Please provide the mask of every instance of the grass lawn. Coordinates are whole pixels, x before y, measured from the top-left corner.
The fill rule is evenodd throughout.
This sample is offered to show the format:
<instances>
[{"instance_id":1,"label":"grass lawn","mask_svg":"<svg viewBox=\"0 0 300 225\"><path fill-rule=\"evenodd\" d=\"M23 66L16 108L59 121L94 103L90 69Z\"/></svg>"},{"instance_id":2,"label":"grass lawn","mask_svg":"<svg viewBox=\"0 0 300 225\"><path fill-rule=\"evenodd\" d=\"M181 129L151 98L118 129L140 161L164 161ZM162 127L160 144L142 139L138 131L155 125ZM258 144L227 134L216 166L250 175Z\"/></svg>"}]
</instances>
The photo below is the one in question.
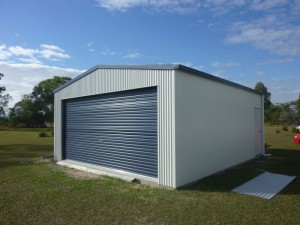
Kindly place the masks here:
<instances>
[{"instance_id":1,"label":"grass lawn","mask_svg":"<svg viewBox=\"0 0 300 225\"><path fill-rule=\"evenodd\" d=\"M168 190L160 188L126 182L121 180L107 177L100 177L88 179L80 179L71 177L59 170L52 164L39 161L40 156L53 153L53 137L40 138L37 131L0 131L0 225L13 224L119 224L255 224L300 224L300 178L298 177L278 195L269 201L255 197L238 194L229 192L231 189L265 171L300 176L300 145L293 144L292 139L294 135L290 132L274 132L278 127L267 126L266 131L266 141L272 156L253 161L241 166L207 178L195 185L177 190Z\"/></svg>"}]
</instances>

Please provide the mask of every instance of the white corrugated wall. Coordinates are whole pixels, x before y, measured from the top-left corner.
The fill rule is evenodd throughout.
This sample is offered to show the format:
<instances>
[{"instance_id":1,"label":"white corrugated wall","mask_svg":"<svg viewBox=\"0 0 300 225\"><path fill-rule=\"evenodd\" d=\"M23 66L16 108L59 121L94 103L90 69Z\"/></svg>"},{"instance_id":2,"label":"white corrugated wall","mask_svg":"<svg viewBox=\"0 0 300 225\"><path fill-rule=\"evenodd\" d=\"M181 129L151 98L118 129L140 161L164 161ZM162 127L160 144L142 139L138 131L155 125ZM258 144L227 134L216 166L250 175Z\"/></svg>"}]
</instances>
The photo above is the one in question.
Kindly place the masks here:
<instances>
[{"instance_id":1,"label":"white corrugated wall","mask_svg":"<svg viewBox=\"0 0 300 225\"><path fill-rule=\"evenodd\" d=\"M84 77L55 93L55 113L54 111L55 124L54 133L55 131L54 150L55 160L61 161L62 157L62 100L64 99L80 97L99 94L134 89L155 86L157 86L158 96L158 183L161 185L171 187L176 187L175 172L175 115L174 92L174 70L149 70L127 69L97 69Z\"/></svg>"},{"instance_id":2,"label":"white corrugated wall","mask_svg":"<svg viewBox=\"0 0 300 225\"><path fill-rule=\"evenodd\" d=\"M221 83L179 71L175 71L175 96L176 112L175 116L176 134L176 188L240 163L255 157L255 120L255 109L261 109L262 104L260 95Z\"/></svg>"}]
</instances>

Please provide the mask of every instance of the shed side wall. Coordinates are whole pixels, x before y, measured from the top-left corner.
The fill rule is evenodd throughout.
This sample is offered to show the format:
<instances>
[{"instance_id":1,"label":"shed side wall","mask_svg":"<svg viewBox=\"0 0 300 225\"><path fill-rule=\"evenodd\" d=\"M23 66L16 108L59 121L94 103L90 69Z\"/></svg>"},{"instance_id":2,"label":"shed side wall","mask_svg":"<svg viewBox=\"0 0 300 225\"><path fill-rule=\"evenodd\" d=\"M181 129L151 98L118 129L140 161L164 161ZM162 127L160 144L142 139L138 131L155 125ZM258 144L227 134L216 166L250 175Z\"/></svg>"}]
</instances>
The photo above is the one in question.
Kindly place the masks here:
<instances>
[{"instance_id":1,"label":"shed side wall","mask_svg":"<svg viewBox=\"0 0 300 225\"><path fill-rule=\"evenodd\" d=\"M55 93L55 126L54 130L55 134L54 145L54 152L55 160L59 161L62 160L62 100L66 99L86 96L113 92L155 86L157 86L158 104L158 184L170 187L176 187L175 174L175 130L174 123L175 119L174 100L174 70L142 70L120 69L99 69L73 83L65 88Z\"/></svg>"},{"instance_id":2,"label":"shed side wall","mask_svg":"<svg viewBox=\"0 0 300 225\"><path fill-rule=\"evenodd\" d=\"M202 178L255 157L254 116L255 108L261 108L261 96L253 93L206 79L185 73L180 71L175 71L175 100L176 114L175 118L176 132L176 186L178 187Z\"/></svg>"}]
</instances>

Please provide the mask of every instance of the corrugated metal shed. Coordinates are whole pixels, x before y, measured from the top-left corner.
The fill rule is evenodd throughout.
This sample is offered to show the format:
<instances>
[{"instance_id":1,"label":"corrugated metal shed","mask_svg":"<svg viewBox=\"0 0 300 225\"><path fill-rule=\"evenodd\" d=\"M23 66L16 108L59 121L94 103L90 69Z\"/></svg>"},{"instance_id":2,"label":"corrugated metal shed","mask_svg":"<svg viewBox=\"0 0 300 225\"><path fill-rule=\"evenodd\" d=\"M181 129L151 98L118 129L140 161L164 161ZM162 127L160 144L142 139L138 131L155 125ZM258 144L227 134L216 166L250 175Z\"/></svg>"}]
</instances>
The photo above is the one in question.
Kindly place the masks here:
<instances>
[{"instance_id":1,"label":"corrugated metal shed","mask_svg":"<svg viewBox=\"0 0 300 225\"><path fill-rule=\"evenodd\" d=\"M72 99L76 102L81 98L100 98L105 94L117 94L123 91L141 90L147 88L155 88L157 99L157 177L154 181L161 185L175 188L181 186L252 158L263 151L263 107L262 96L252 89L178 64L160 64L156 65L98 65L63 85L55 90L55 159L59 161L64 160L64 122L66 118L66 103ZM104 166L103 170L111 172L129 175L139 178L153 181L153 177L151 178L125 169L120 171L120 168L108 168ZM145 150L149 146L145 142ZM75 117L74 123L80 118ZM99 127L105 126L99 122ZM258 138L254 135L259 133ZM219 140L215 141L218 135ZM227 131L230 126L230 132Z\"/></svg>"}]
</instances>

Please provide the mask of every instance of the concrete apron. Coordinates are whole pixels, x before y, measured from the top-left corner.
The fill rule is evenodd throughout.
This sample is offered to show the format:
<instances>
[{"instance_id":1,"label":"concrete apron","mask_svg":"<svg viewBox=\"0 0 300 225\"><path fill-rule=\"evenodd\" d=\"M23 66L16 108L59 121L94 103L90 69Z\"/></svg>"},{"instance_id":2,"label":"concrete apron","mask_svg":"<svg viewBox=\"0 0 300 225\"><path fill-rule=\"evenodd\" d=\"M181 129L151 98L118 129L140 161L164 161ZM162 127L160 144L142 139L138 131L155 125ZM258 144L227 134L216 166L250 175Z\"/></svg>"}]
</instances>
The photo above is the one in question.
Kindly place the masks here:
<instances>
[{"instance_id":1,"label":"concrete apron","mask_svg":"<svg viewBox=\"0 0 300 225\"><path fill-rule=\"evenodd\" d=\"M108 176L121 179L128 182L134 182L155 186L159 186L158 183L158 179L156 178L147 177L140 175L138 175L119 170L115 170L106 168L99 166L89 164L75 161L71 160L63 160L56 163L58 164L58 165L82 171L95 174L100 175Z\"/></svg>"}]
</instances>

